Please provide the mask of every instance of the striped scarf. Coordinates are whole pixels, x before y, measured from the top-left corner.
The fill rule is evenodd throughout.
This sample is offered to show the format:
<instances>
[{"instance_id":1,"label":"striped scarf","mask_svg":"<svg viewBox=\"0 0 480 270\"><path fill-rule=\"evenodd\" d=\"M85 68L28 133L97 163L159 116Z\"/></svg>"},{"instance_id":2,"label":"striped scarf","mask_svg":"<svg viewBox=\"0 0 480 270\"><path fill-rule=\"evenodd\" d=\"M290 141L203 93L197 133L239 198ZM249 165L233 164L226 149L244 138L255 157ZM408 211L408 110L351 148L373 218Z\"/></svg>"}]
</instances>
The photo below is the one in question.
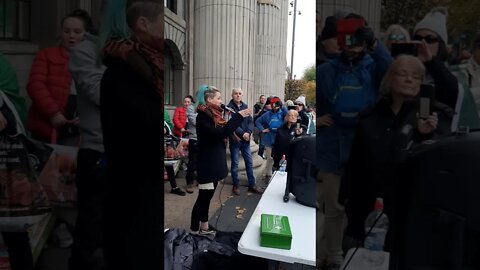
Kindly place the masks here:
<instances>
[{"instance_id":1,"label":"striped scarf","mask_svg":"<svg viewBox=\"0 0 480 270\"><path fill-rule=\"evenodd\" d=\"M156 86L157 90L161 96L162 103L161 105L163 110L164 96L164 61L161 52L152 48L146 44L134 39L112 39L108 41L103 49L103 54L105 58L111 57L116 58L120 58L129 64L149 81L150 81Z\"/></svg>"}]
</instances>

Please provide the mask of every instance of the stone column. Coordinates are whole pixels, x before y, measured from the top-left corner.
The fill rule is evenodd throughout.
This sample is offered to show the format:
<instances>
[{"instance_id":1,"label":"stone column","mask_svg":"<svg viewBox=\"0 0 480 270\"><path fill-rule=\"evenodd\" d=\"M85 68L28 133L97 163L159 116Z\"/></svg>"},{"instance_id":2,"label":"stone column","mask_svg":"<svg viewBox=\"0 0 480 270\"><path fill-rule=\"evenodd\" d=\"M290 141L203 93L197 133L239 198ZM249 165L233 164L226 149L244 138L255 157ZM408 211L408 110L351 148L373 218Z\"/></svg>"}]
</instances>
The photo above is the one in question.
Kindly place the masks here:
<instances>
[{"instance_id":1,"label":"stone column","mask_svg":"<svg viewBox=\"0 0 480 270\"><path fill-rule=\"evenodd\" d=\"M228 102L231 98L231 90L235 87L241 87L244 91L244 100L249 104L253 104L254 98L252 92L254 88L254 61L255 39L255 22L256 0L235 1L229 0L196 0L194 15L195 24L194 51L194 74L193 79L194 89L198 89L202 84L214 85L221 90L224 103Z\"/></svg>"},{"instance_id":2,"label":"stone column","mask_svg":"<svg viewBox=\"0 0 480 270\"><path fill-rule=\"evenodd\" d=\"M285 56L286 51L287 11L288 0L258 0L257 4L257 30L256 41L255 64L255 87L256 99L260 94L281 96L283 99L284 93L284 76L280 76L281 70L285 70L286 61Z\"/></svg>"}]
</instances>

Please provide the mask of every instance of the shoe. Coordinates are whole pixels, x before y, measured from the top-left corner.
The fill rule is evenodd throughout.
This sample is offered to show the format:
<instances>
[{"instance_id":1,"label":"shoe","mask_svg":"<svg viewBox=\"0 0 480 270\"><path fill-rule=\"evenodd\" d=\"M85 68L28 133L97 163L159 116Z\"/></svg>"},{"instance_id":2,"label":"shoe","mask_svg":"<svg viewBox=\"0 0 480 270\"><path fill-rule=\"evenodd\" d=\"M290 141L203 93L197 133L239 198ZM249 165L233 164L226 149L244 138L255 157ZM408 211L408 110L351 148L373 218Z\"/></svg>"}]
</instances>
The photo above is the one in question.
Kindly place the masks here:
<instances>
[{"instance_id":1,"label":"shoe","mask_svg":"<svg viewBox=\"0 0 480 270\"><path fill-rule=\"evenodd\" d=\"M209 225L209 228L206 230L200 228L199 233L199 235L215 235L216 233L216 229L213 227Z\"/></svg>"},{"instance_id":2,"label":"shoe","mask_svg":"<svg viewBox=\"0 0 480 270\"><path fill-rule=\"evenodd\" d=\"M248 191L255 194L263 194L263 191L261 190L256 186L252 187L250 187L249 186Z\"/></svg>"},{"instance_id":3,"label":"shoe","mask_svg":"<svg viewBox=\"0 0 480 270\"><path fill-rule=\"evenodd\" d=\"M173 189L172 189L170 193L175 194L180 196L184 196L187 194L179 188L178 187Z\"/></svg>"},{"instance_id":4,"label":"shoe","mask_svg":"<svg viewBox=\"0 0 480 270\"><path fill-rule=\"evenodd\" d=\"M238 196L239 194L240 196L240 191L238 187L239 186L233 186L232 191L232 193Z\"/></svg>"},{"instance_id":5,"label":"shoe","mask_svg":"<svg viewBox=\"0 0 480 270\"><path fill-rule=\"evenodd\" d=\"M192 193L194 192L193 185L194 184L188 184L186 188L186 192L191 194Z\"/></svg>"},{"instance_id":6,"label":"shoe","mask_svg":"<svg viewBox=\"0 0 480 270\"><path fill-rule=\"evenodd\" d=\"M59 247L62 248L66 248L70 247L73 243L73 237L69 230L68 229L66 224L64 223L60 223L55 230L55 236Z\"/></svg>"}]
</instances>

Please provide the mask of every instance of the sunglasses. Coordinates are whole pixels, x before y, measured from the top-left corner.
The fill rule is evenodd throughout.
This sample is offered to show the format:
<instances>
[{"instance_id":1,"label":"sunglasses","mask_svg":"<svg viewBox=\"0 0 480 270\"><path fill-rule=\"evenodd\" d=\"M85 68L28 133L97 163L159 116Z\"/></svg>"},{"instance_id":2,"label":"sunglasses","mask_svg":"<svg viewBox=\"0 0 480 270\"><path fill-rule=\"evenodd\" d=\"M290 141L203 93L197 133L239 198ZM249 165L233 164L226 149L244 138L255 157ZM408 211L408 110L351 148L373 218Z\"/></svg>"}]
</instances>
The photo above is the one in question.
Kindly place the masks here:
<instances>
[{"instance_id":1,"label":"sunglasses","mask_svg":"<svg viewBox=\"0 0 480 270\"><path fill-rule=\"evenodd\" d=\"M390 34L392 35L389 35L388 40L395 41L406 41L406 36L402 34L397 34L399 35L394 34Z\"/></svg>"},{"instance_id":2,"label":"sunglasses","mask_svg":"<svg viewBox=\"0 0 480 270\"><path fill-rule=\"evenodd\" d=\"M424 41L428 44L433 44L439 42L439 39L437 37L430 35L426 36L416 35L413 38L413 40L419 41L426 40Z\"/></svg>"}]
</instances>

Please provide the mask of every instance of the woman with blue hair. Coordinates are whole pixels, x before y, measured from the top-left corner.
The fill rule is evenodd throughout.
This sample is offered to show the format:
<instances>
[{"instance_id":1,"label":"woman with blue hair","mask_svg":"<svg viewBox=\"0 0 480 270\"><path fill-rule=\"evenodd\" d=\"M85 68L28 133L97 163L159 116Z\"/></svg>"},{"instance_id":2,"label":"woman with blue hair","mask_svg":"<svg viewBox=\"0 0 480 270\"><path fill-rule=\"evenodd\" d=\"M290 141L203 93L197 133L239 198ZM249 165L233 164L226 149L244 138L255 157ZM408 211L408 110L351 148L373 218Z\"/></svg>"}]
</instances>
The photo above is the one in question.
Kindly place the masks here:
<instances>
[{"instance_id":1,"label":"woman with blue hair","mask_svg":"<svg viewBox=\"0 0 480 270\"><path fill-rule=\"evenodd\" d=\"M162 269L162 249L160 244L163 240L162 212L163 208L163 173L162 169L163 159L163 62L162 51L164 31L163 10L163 2L158 0L148 0L136 1L116 0L107 2L106 12L102 19L102 27L100 37L104 63L107 67L102 79L100 95L101 121L103 133L108 176L104 212L105 221L104 228L104 256L107 269Z\"/></svg>"}]
</instances>

